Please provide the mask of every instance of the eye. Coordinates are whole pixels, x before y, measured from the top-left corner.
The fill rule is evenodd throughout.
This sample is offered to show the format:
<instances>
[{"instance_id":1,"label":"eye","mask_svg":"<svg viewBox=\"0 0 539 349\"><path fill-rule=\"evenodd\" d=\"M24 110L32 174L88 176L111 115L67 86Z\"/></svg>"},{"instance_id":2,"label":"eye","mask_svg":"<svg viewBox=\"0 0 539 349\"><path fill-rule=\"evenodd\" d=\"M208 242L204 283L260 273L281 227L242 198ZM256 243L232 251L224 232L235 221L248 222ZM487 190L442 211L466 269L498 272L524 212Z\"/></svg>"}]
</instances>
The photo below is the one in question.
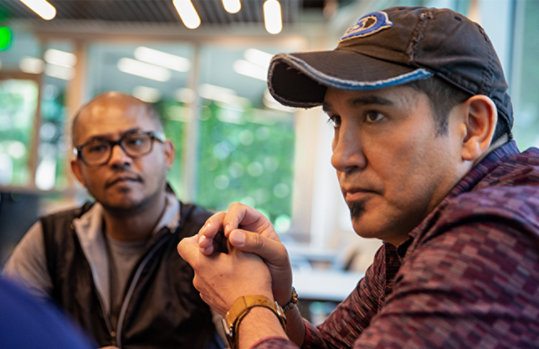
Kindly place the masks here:
<instances>
[{"instance_id":1,"label":"eye","mask_svg":"<svg viewBox=\"0 0 539 349\"><path fill-rule=\"evenodd\" d=\"M91 143L84 147L84 148L87 153L102 153L107 151L109 146L109 144L104 142L93 142L95 143Z\"/></svg>"},{"instance_id":2,"label":"eye","mask_svg":"<svg viewBox=\"0 0 539 349\"><path fill-rule=\"evenodd\" d=\"M341 123L341 119L340 116L333 114L334 115L328 114L328 120L327 122L333 126L335 128L336 128L340 127Z\"/></svg>"},{"instance_id":3,"label":"eye","mask_svg":"<svg viewBox=\"0 0 539 349\"><path fill-rule=\"evenodd\" d=\"M364 117L365 115L365 121L368 123L372 123L377 122L385 118L385 115L382 113L374 110L370 110L370 111L365 112Z\"/></svg>"},{"instance_id":4,"label":"eye","mask_svg":"<svg viewBox=\"0 0 539 349\"><path fill-rule=\"evenodd\" d=\"M137 150L140 148L142 148L146 147L148 142L150 142L151 138L147 134L143 134L137 133L136 134L132 134L127 137L122 141L124 146L130 149Z\"/></svg>"},{"instance_id":5,"label":"eye","mask_svg":"<svg viewBox=\"0 0 539 349\"><path fill-rule=\"evenodd\" d=\"M130 145L139 145L145 141L145 137L142 135L138 135L136 136L132 136L126 139L126 143Z\"/></svg>"}]
</instances>

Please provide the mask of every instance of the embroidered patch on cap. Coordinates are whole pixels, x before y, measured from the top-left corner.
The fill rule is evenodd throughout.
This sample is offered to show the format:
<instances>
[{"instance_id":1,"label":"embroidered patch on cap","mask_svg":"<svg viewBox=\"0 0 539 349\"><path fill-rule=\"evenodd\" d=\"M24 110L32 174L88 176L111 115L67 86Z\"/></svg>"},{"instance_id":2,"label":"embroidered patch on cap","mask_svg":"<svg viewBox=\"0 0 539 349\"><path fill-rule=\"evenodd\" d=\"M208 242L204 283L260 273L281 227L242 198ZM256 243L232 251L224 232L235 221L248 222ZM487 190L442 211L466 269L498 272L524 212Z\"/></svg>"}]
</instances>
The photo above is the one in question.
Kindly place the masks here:
<instances>
[{"instance_id":1,"label":"embroidered patch on cap","mask_svg":"<svg viewBox=\"0 0 539 349\"><path fill-rule=\"evenodd\" d=\"M349 28L340 39L341 41L353 38L360 37L368 36L387 28L391 27L393 24L389 19L386 13L381 11L370 13L362 17L357 21L355 25Z\"/></svg>"}]
</instances>

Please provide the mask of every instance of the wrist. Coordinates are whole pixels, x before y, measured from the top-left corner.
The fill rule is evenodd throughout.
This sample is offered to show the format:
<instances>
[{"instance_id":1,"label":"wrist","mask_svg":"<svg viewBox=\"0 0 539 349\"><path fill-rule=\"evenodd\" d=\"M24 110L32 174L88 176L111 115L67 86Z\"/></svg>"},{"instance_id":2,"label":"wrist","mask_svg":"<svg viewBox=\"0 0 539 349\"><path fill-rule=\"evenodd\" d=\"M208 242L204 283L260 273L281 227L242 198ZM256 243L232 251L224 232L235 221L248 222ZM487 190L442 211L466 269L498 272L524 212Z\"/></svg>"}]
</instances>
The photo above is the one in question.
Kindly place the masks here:
<instances>
[{"instance_id":1,"label":"wrist","mask_svg":"<svg viewBox=\"0 0 539 349\"><path fill-rule=\"evenodd\" d=\"M237 298L223 319L223 323L226 335L230 345L233 348L237 348L239 327L242 321L254 307L262 307L271 310L278 319L284 330L286 327L286 318L282 309L278 303L265 296L259 295L255 295L253 296L243 296Z\"/></svg>"}]
</instances>

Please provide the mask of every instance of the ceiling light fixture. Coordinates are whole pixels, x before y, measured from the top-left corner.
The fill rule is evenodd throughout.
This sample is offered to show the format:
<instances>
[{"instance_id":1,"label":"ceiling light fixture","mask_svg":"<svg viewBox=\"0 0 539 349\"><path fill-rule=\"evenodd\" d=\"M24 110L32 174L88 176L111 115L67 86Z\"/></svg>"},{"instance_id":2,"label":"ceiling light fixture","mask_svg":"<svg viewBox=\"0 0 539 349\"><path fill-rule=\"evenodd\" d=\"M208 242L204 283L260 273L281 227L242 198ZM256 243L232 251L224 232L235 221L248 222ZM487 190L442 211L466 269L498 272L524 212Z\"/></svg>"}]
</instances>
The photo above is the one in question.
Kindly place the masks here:
<instances>
[{"instance_id":1,"label":"ceiling light fixture","mask_svg":"<svg viewBox=\"0 0 539 349\"><path fill-rule=\"evenodd\" d=\"M177 11L180 18L184 24L188 29L195 29L199 27L201 23L200 18L194 6L190 0L173 0L173 4Z\"/></svg>"},{"instance_id":2,"label":"ceiling light fixture","mask_svg":"<svg viewBox=\"0 0 539 349\"><path fill-rule=\"evenodd\" d=\"M186 103L191 103L195 100L196 96L194 91L192 89L188 88L180 88L175 91L174 96L176 100L188 104Z\"/></svg>"},{"instance_id":3,"label":"ceiling light fixture","mask_svg":"<svg viewBox=\"0 0 539 349\"><path fill-rule=\"evenodd\" d=\"M268 68L272 57L272 56L273 55L258 49L250 48L244 52L244 56L246 60L250 62L266 69Z\"/></svg>"},{"instance_id":4,"label":"ceiling light fixture","mask_svg":"<svg viewBox=\"0 0 539 349\"><path fill-rule=\"evenodd\" d=\"M282 28L282 23L281 6L278 0L266 0L263 5L264 19L264 23L266 31L271 34L277 34L281 32Z\"/></svg>"},{"instance_id":5,"label":"ceiling light fixture","mask_svg":"<svg viewBox=\"0 0 539 349\"><path fill-rule=\"evenodd\" d=\"M190 63L188 59L175 55L169 53L146 47L141 46L136 48L134 52L134 57L140 61L152 64L162 66L162 67L181 72L187 72L190 67Z\"/></svg>"},{"instance_id":6,"label":"ceiling light fixture","mask_svg":"<svg viewBox=\"0 0 539 349\"><path fill-rule=\"evenodd\" d=\"M258 65L248 61L244 60L239 60L234 63L233 68L236 73L264 81L268 80L267 79L267 69L264 69Z\"/></svg>"},{"instance_id":7,"label":"ceiling light fixture","mask_svg":"<svg viewBox=\"0 0 539 349\"><path fill-rule=\"evenodd\" d=\"M53 19L56 15L56 11L55 7L51 5L48 1L44 0L19 0L38 15L45 20L49 20Z\"/></svg>"},{"instance_id":8,"label":"ceiling light fixture","mask_svg":"<svg viewBox=\"0 0 539 349\"><path fill-rule=\"evenodd\" d=\"M65 67L70 67L70 68L74 66L76 62L76 56L69 52L63 51L56 49L47 49L44 54L44 58L47 63Z\"/></svg>"},{"instance_id":9,"label":"ceiling light fixture","mask_svg":"<svg viewBox=\"0 0 539 349\"><path fill-rule=\"evenodd\" d=\"M19 67L21 71L26 73L33 74L40 74L43 72L45 64L44 63L41 59L33 57L27 57L27 56L22 58L19 64Z\"/></svg>"},{"instance_id":10,"label":"ceiling light fixture","mask_svg":"<svg viewBox=\"0 0 539 349\"><path fill-rule=\"evenodd\" d=\"M165 68L146 63L136 60L129 58L124 58L119 59L117 66L119 70L125 73L142 77L149 79L158 81L163 82L169 80L171 75L169 70Z\"/></svg>"},{"instance_id":11,"label":"ceiling light fixture","mask_svg":"<svg viewBox=\"0 0 539 349\"><path fill-rule=\"evenodd\" d=\"M227 104L239 104L239 105L247 103L246 99L237 95L235 91L231 89L211 84L202 84L199 88L199 94L201 98L209 99Z\"/></svg>"},{"instance_id":12,"label":"ceiling light fixture","mask_svg":"<svg viewBox=\"0 0 539 349\"><path fill-rule=\"evenodd\" d=\"M62 66L58 65L46 64L44 73L49 76L63 80L67 80L68 81L72 79L74 75L74 69L70 67Z\"/></svg>"},{"instance_id":13,"label":"ceiling light fixture","mask_svg":"<svg viewBox=\"0 0 539 349\"><path fill-rule=\"evenodd\" d=\"M245 50L244 54L245 60L238 60L234 63L233 68L236 73L264 81L268 80L267 79L267 73L270 62L272 55L263 51L252 48Z\"/></svg>"},{"instance_id":14,"label":"ceiling light fixture","mask_svg":"<svg viewBox=\"0 0 539 349\"><path fill-rule=\"evenodd\" d=\"M241 9L241 1L239 0L222 0L222 3L224 8L227 12L231 14L235 14L239 12Z\"/></svg>"},{"instance_id":15,"label":"ceiling light fixture","mask_svg":"<svg viewBox=\"0 0 539 349\"><path fill-rule=\"evenodd\" d=\"M161 92L158 89L150 87L144 86L138 86L134 87L132 92L133 96L134 96L145 102L150 103L154 103L160 100L162 96Z\"/></svg>"}]
</instances>

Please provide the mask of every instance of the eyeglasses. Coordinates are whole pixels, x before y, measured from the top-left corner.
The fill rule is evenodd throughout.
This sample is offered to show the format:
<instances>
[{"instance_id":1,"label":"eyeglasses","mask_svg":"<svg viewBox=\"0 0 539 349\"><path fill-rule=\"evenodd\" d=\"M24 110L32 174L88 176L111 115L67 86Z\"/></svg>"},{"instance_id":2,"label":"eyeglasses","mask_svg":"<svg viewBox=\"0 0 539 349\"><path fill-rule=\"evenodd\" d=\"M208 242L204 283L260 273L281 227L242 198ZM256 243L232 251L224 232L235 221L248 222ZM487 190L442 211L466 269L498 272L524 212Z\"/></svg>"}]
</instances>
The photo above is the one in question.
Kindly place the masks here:
<instances>
[{"instance_id":1,"label":"eyeglasses","mask_svg":"<svg viewBox=\"0 0 539 349\"><path fill-rule=\"evenodd\" d=\"M149 153L152 151L154 140L164 143L165 139L164 134L153 131L145 132L135 130L123 134L118 140L114 141L104 138L94 138L83 144L74 148L74 152L75 156L88 166L97 166L105 164L110 160L114 146L119 145L122 150L130 157L135 158Z\"/></svg>"}]
</instances>

